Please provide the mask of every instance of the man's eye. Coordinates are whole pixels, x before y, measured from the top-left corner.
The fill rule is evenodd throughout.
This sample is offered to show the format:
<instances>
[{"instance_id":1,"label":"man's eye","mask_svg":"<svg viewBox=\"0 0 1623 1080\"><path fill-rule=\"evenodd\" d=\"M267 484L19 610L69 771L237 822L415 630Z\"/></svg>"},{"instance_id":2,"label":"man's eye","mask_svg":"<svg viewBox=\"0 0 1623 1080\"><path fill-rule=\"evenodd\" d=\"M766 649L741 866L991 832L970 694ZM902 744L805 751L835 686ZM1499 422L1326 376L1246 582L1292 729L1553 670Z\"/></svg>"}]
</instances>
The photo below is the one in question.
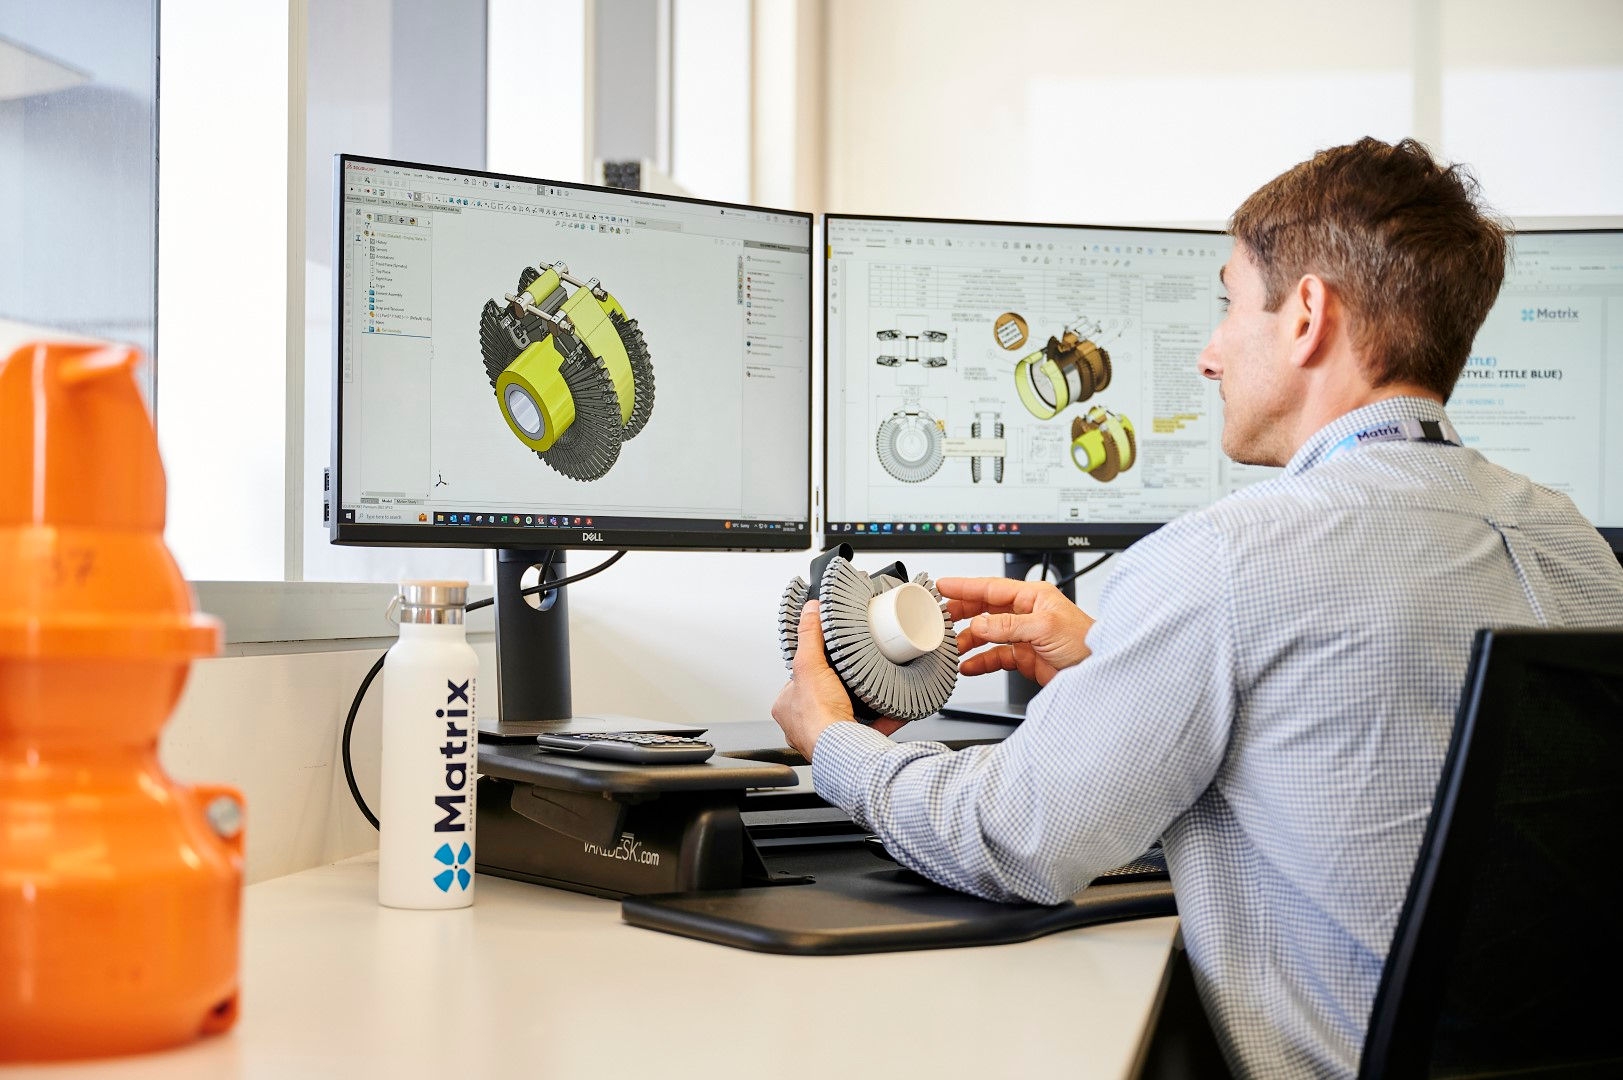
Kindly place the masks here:
<instances>
[{"instance_id":1,"label":"man's eye","mask_svg":"<svg viewBox=\"0 0 1623 1080\"><path fill-rule=\"evenodd\" d=\"M1221 307L1223 312L1226 314L1230 306L1230 299L1226 296L1218 296L1217 300Z\"/></svg>"}]
</instances>

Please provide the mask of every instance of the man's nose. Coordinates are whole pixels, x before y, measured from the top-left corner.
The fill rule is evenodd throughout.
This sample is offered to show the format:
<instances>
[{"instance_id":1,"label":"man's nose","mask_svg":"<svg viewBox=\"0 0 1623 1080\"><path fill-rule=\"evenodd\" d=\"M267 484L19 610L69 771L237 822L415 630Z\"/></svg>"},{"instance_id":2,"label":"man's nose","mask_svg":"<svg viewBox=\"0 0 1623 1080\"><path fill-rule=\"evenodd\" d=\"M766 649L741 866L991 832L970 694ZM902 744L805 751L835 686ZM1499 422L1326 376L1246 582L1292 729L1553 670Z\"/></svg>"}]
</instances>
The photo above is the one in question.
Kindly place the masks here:
<instances>
[{"instance_id":1,"label":"man's nose","mask_svg":"<svg viewBox=\"0 0 1623 1080\"><path fill-rule=\"evenodd\" d=\"M1214 354L1213 344L1209 341L1198 356L1197 363L1201 375L1209 379L1216 380L1221 378L1221 367Z\"/></svg>"}]
</instances>

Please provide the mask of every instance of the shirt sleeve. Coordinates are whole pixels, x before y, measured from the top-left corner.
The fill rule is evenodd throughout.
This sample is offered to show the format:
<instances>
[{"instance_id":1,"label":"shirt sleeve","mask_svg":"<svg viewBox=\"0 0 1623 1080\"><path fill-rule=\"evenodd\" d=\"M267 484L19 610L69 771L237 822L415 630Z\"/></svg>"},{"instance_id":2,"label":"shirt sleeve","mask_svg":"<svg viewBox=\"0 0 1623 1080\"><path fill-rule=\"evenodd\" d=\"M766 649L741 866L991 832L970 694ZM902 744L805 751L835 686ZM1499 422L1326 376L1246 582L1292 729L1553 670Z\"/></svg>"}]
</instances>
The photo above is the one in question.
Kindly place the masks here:
<instances>
[{"instance_id":1,"label":"shirt sleeve","mask_svg":"<svg viewBox=\"0 0 1623 1080\"><path fill-rule=\"evenodd\" d=\"M1026 720L1001 743L952 751L935 742L896 743L855 722L830 725L820 736L813 751L813 782L820 795L877 835L898 862L953 888L991 899L1059 903L1074 895L1095 877L1142 854L1210 786L1225 752L1236 702L1232 618L1225 548L1218 533L1196 513L1164 527L1124 555L1100 599L1096 622L1089 634L1090 658L1058 674L1030 704Z\"/></svg>"}]
</instances>

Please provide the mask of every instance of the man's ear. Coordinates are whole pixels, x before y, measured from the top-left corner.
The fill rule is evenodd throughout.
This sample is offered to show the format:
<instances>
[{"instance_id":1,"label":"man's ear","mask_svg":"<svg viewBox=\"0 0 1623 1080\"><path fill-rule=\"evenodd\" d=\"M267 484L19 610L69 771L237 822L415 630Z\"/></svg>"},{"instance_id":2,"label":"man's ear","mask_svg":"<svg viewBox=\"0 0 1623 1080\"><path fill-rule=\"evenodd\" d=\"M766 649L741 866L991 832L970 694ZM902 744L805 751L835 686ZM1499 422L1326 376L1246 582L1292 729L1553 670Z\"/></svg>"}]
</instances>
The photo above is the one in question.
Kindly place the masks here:
<instances>
[{"instance_id":1,"label":"man's ear","mask_svg":"<svg viewBox=\"0 0 1623 1080\"><path fill-rule=\"evenodd\" d=\"M1291 334L1289 359L1293 367L1304 368L1312 366L1325 354L1336 316L1334 295L1322 278L1313 273L1300 278L1287 300L1287 306L1291 317L1288 322Z\"/></svg>"}]
</instances>

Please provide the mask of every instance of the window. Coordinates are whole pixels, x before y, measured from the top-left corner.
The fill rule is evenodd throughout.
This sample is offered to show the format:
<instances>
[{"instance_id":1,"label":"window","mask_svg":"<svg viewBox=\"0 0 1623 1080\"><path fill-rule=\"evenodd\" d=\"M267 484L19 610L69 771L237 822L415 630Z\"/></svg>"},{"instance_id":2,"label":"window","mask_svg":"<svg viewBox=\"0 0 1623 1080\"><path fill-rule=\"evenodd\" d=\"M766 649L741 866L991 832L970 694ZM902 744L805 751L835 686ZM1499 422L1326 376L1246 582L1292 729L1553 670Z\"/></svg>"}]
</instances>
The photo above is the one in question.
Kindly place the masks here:
<instances>
[{"instance_id":1,"label":"window","mask_svg":"<svg viewBox=\"0 0 1623 1080\"><path fill-rule=\"evenodd\" d=\"M82 3L35 4L6 0L0 3L0 252L0 319L70 334L130 341L151 354L154 330L155 200L156 2L97 5L93 18ZM149 401L152 393L150 364L144 374ZM20 328L12 336L32 335Z\"/></svg>"}]
</instances>

